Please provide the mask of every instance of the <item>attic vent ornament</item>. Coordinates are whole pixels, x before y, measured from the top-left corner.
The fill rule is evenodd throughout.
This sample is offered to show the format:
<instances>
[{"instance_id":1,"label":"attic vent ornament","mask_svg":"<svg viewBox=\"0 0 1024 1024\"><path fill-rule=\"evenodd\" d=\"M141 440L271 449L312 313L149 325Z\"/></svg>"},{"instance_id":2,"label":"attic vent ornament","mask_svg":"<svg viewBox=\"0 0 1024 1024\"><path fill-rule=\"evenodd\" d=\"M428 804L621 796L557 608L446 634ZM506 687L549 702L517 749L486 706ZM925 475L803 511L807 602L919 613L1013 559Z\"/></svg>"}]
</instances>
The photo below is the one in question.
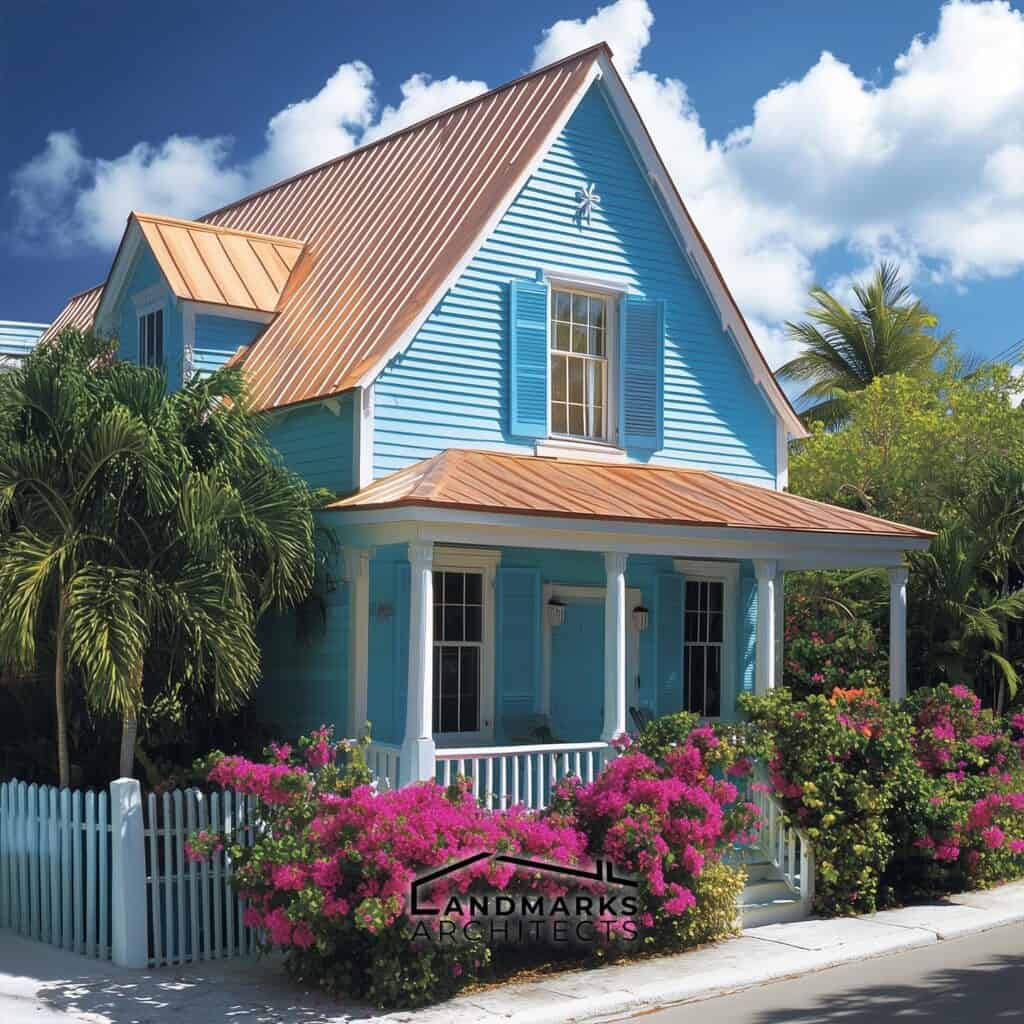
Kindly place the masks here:
<instances>
[{"instance_id":1,"label":"attic vent ornament","mask_svg":"<svg viewBox=\"0 0 1024 1024\"><path fill-rule=\"evenodd\" d=\"M601 197L596 191L596 185L592 183L577 192L577 217L581 224L584 220L589 227L592 214L601 202Z\"/></svg>"}]
</instances>

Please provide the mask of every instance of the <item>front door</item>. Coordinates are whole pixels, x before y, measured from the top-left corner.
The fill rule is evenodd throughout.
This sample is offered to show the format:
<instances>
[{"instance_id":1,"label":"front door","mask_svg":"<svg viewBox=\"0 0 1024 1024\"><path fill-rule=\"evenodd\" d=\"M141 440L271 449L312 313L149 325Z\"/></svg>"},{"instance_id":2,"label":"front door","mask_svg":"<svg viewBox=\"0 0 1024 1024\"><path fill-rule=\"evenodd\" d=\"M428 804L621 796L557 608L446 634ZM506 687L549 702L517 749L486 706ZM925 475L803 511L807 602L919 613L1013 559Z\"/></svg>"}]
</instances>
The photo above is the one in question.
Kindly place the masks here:
<instances>
[{"instance_id":1,"label":"front door","mask_svg":"<svg viewBox=\"0 0 1024 1024\"><path fill-rule=\"evenodd\" d=\"M550 655L551 704L550 708L551 730L558 742L585 742L599 739L603 728L604 650L604 602L590 601L567 602L563 624L551 628Z\"/></svg>"}]
</instances>

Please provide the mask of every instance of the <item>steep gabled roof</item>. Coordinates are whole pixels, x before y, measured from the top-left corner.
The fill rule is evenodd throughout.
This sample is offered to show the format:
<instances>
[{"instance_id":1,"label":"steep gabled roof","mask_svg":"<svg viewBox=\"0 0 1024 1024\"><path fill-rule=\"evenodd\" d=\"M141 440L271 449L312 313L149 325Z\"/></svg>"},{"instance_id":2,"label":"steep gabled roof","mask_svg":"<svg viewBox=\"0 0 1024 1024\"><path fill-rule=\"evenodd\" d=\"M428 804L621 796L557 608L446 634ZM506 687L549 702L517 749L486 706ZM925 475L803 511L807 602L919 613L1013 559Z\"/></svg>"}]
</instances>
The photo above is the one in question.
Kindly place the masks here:
<instances>
[{"instance_id":1,"label":"steep gabled roof","mask_svg":"<svg viewBox=\"0 0 1024 1024\"><path fill-rule=\"evenodd\" d=\"M328 506L333 509L365 510L404 507L453 508L481 512L625 521L672 525L718 527L904 538L909 542L925 542L934 534L920 529L783 492L728 479L706 471L631 463L606 463L469 450L450 449L378 480L359 492Z\"/></svg>"},{"instance_id":2,"label":"steep gabled roof","mask_svg":"<svg viewBox=\"0 0 1024 1024\"><path fill-rule=\"evenodd\" d=\"M272 409L327 397L369 383L390 358L402 349L485 241L595 79L603 78L617 117L631 139L697 276L701 279L754 378L792 435L805 435L799 418L772 374L707 247L693 223L611 59L611 51L603 42L377 141L237 201L192 223L150 217L161 224L188 223L192 232L201 225L305 243L304 255L271 322L236 359L244 366L256 409ZM104 304L116 302L114 275Z\"/></svg>"},{"instance_id":3,"label":"steep gabled roof","mask_svg":"<svg viewBox=\"0 0 1024 1024\"><path fill-rule=\"evenodd\" d=\"M64 307L39 339L40 343L48 342L67 326L76 327L84 331L92 327L97 309L105 286L100 284L70 297Z\"/></svg>"}]
</instances>

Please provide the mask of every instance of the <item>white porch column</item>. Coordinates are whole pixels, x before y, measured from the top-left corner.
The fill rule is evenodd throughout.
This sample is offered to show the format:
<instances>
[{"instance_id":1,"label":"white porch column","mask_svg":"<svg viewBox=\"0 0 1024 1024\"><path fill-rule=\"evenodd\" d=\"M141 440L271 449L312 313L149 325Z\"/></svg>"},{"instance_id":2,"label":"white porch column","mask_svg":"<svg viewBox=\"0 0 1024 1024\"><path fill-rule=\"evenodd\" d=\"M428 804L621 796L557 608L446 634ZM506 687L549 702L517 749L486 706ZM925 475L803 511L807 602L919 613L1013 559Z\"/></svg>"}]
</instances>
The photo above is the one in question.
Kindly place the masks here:
<instances>
[{"instance_id":1,"label":"white porch column","mask_svg":"<svg viewBox=\"0 0 1024 1024\"><path fill-rule=\"evenodd\" d=\"M890 664L889 679L890 698L894 703L902 701L907 696L907 682L906 678L907 664L906 630L907 622L907 589L908 571L906 567L897 567L888 569L890 588L890 643L889 660Z\"/></svg>"},{"instance_id":2,"label":"white porch column","mask_svg":"<svg viewBox=\"0 0 1024 1024\"><path fill-rule=\"evenodd\" d=\"M435 775L435 747L432 735L433 590L432 569L433 545L428 542L409 543L410 579L410 597L407 702L405 737L401 749L400 784L433 779Z\"/></svg>"},{"instance_id":3,"label":"white porch column","mask_svg":"<svg viewBox=\"0 0 1024 1024\"><path fill-rule=\"evenodd\" d=\"M345 576L349 589L349 610L350 616L348 729L346 735L353 738L360 737L365 729L367 719L368 643L369 615L369 566L370 552L364 549L345 548Z\"/></svg>"},{"instance_id":4,"label":"white porch column","mask_svg":"<svg viewBox=\"0 0 1024 1024\"><path fill-rule=\"evenodd\" d=\"M775 654L776 626L775 587L777 572L777 563L773 560L754 560L757 583L757 616L755 694L763 695L774 689L776 684L776 661Z\"/></svg>"},{"instance_id":5,"label":"white porch column","mask_svg":"<svg viewBox=\"0 0 1024 1024\"><path fill-rule=\"evenodd\" d=\"M613 552L605 554L606 580L605 623L604 725L601 739L608 741L626 731L626 713L627 699L626 666L627 622L625 572L628 555L624 553Z\"/></svg>"}]
</instances>

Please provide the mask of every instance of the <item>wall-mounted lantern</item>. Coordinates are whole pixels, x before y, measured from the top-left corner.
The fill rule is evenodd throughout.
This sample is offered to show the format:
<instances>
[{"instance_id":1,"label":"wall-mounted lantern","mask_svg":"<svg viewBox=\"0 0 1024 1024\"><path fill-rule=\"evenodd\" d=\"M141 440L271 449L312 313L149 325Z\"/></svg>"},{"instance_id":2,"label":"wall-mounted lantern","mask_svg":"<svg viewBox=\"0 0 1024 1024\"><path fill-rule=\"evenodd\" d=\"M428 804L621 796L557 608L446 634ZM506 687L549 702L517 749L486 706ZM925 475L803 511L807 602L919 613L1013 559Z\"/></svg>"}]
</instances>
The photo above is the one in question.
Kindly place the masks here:
<instances>
[{"instance_id":1,"label":"wall-mounted lantern","mask_svg":"<svg viewBox=\"0 0 1024 1024\"><path fill-rule=\"evenodd\" d=\"M649 623L649 612L646 607L639 605L632 610L633 625L636 632L643 632L647 630Z\"/></svg>"},{"instance_id":2,"label":"wall-mounted lantern","mask_svg":"<svg viewBox=\"0 0 1024 1024\"><path fill-rule=\"evenodd\" d=\"M547 604L547 612L549 624L554 627L560 626L564 623L566 604L557 597L552 597Z\"/></svg>"}]
</instances>

